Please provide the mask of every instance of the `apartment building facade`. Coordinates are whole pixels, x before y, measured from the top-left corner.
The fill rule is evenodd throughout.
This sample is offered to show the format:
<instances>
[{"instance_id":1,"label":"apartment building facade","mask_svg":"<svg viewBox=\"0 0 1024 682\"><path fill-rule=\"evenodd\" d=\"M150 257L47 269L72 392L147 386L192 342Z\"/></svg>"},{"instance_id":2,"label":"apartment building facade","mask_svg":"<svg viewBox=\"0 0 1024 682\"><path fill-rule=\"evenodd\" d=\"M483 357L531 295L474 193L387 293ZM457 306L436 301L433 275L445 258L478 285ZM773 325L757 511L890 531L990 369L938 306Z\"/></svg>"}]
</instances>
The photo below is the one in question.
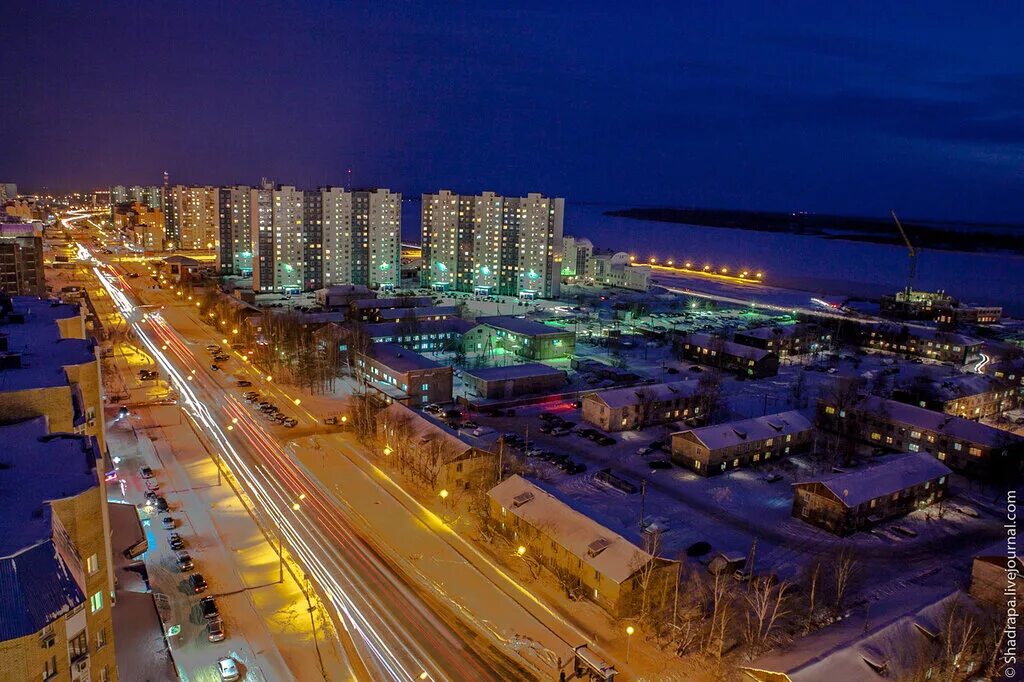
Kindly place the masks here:
<instances>
[{"instance_id":1,"label":"apartment building facade","mask_svg":"<svg viewBox=\"0 0 1024 682\"><path fill-rule=\"evenodd\" d=\"M253 254L250 205L251 197L251 187L244 185L219 188L219 244L217 250L217 271L224 275L251 276L253 269Z\"/></svg>"},{"instance_id":2,"label":"apartment building facade","mask_svg":"<svg viewBox=\"0 0 1024 682\"><path fill-rule=\"evenodd\" d=\"M763 465L809 449L813 441L814 427L812 419L799 411L788 411L755 418L706 426L675 433L671 436L671 457L674 462L701 475L716 475L735 468Z\"/></svg>"},{"instance_id":3,"label":"apartment building facade","mask_svg":"<svg viewBox=\"0 0 1024 682\"><path fill-rule=\"evenodd\" d=\"M582 418L607 432L641 429L651 425L667 423L673 421L700 417L700 399L697 379L686 381L638 386L601 391L585 395L582 404Z\"/></svg>"},{"instance_id":4,"label":"apartment building facade","mask_svg":"<svg viewBox=\"0 0 1024 682\"><path fill-rule=\"evenodd\" d=\"M690 334L677 337L673 344L675 352L680 356L689 360L752 378L761 378L778 375L779 357L775 352L744 345L706 334Z\"/></svg>"},{"instance_id":5,"label":"apartment building facade","mask_svg":"<svg viewBox=\"0 0 1024 682\"><path fill-rule=\"evenodd\" d=\"M449 289L486 295L495 294L533 298L556 298L559 292L561 273L564 199L546 197L533 192L524 197L504 197L488 191L478 195L457 195L448 190L422 196L422 238L423 260L420 282L437 289Z\"/></svg>"},{"instance_id":6,"label":"apartment building facade","mask_svg":"<svg viewBox=\"0 0 1024 682\"><path fill-rule=\"evenodd\" d=\"M394 343L373 343L363 352L356 351L354 361L356 373L367 386L376 390L387 403L396 402L413 406L418 406L433 403L447 403L452 401L453 371L452 366L445 366Z\"/></svg>"},{"instance_id":7,"label":"apartment building facade","mask_svg":"<svg viewBox=\"0 0 1024 682\"><path fill-rule=\"evenodd\" d=\"M45 296L46 290L43 256L43 246L42 231L38 224L24 223L0 223L0 290L11 296Z\"/></svg>"},{"instance_id":8,"label":"apartment building facade","mask_svg":"<svg viewBox=\"0 0 1024 682\"><path fill-rule=\"evenodd\" d=\"M954 470L969 476L1006 482L1024 472L1024 437L970 420L870 395L865 395L841 405L836 399L819 399L817 408L816 423L821 428L893 452L927 452Z\"/></svg>"},{"instance_id":9,"label":"apartment building facade","mask_svg":"<svg viewBox=\"0 0 1024 682\"><path fill-rule=\"evenodd\" d=\"M168 247L183 250L217 250L220 239L220 188L211 186L194 186L176 185L170 188L165 202L166 212L165 219L168 243Z\"/></svg>"},{"instance_id":10,"label":"apartment building facade","mask_svg":"<svg viewBox=\"0 0 1024 682\"><path fill-rule=\"evenodd\" d=\"M8 497L0 524L0 572L4 577L5 591L0 613L0 678L12 680L38 679L73 682L86 681L114 682L118 679L112 616L114 584L110 545L110 528L99 448L95 439L84 434L54 433L45 415L0 427L0 438L6 445L0 487L19 492Z\"/></svg>"}]
</instances>

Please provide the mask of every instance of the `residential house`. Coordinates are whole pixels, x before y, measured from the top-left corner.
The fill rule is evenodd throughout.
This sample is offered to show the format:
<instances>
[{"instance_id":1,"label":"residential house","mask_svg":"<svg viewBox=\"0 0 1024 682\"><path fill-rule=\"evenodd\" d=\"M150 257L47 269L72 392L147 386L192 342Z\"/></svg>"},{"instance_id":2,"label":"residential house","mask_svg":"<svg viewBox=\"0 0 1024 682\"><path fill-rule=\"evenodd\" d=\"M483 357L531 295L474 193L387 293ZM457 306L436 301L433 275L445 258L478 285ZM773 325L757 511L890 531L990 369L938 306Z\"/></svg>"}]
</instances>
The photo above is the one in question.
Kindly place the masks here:
<instances>
[{"instance_id":1,"label":"residential house","mask_svg":"<svg viewBox=\"0 0 1024 682\"><path fill-rule=\"evenodd\" d=\"M792 325L754 328L735 332L732 339L735 343L773 352L781 358L817 352L832 348L832 336L829 331L814 323L798 323Z\"/></svg>"},{"instance_id":2,"label":"residential house","mask_svg":"<svg viewBox=\"0 0 1024 682\"><path fill-rule=\"evenodd\" d=\"M793 484L793 516L840 536L844 536L873 526L882 521L901 516L944 499L948 493L948 477L951 470L929 454L920 452L890 456L866 468Z\"/></svg>"},{"instance_id":3,"label":"residential house","mask_svg":"<svg viewBox=\"0 0 1024 682\"><path fill-rule=\"evenodd\" d=\"M697 379L677 382L645 385L606 390L585 395L582 402L582 418L607 432L641 429L651 425L667 423L673 421L700 417L700 399Z\"/></svg>"},{"instance_id":4,"label":"residential house","mask_svg":"<svg viewBox=\"0 0 1024 682\"><path fill-rule=\"evenodd\" d=\"M465 352L469 354L488 355L498 351L514 354L532 360L547 360L572 356L575 351L575 334L572 330L514 316L489 316L476 318L477 326L466 333L463 341Z\"/></svg>"},{"instance_id":5,"label":"residential house","mask_svg":"<svg viewBox=\"0 0 1024 682\"><path fill-rule=\"evenodd\" d=\"M447 403L452 401L453 371L451 366L445 366L394 343L373 343L363 352L356 351L354 362L355 371L362 381L381 395L384 403L397 402L413 405L423 405L433 403Z\"/></svg>"},{"instance_id":6,"label":"residential house","mask_svg":"<svg viewBox=\"0 0 1024 682\"><path fill-rule=\"evenodd\" d=\"M672 461L701 475L715 475L730 469L748 466L755 466L780 459L808 449L813 441L814 426L809 416L800 411L789 411L755 418L719 424L673 433L671 439Z\"/></svg>"},{"instance_id":7,"label":"residential house","mask_svg":"<svg viewBox=\"0 0 1024 682\"><path fill-rule=\"evenodd\" d=\"M761 378L778 375L779 356L771 351L744 345L706 334L690 334L677 337L673 345L677 354L691 361L717 368L750 378Z\"/></svg>"},{"instance_id":8,"label":"residential house","mask_svg":"<svg viewBox=\"0 0 1024 682\"><path fill-rule=\"evenodd\" d=\"M679 563L652 554L571 503L518 475L513 475L488 491L488 518L494 529L509 539L515 548L522 547L523 554L545 566L569 589L591 600L617 619L636 613L643 597L644 585L650 603L665 603L671 599L679 576Z\"/></svg>"}]
</instances>

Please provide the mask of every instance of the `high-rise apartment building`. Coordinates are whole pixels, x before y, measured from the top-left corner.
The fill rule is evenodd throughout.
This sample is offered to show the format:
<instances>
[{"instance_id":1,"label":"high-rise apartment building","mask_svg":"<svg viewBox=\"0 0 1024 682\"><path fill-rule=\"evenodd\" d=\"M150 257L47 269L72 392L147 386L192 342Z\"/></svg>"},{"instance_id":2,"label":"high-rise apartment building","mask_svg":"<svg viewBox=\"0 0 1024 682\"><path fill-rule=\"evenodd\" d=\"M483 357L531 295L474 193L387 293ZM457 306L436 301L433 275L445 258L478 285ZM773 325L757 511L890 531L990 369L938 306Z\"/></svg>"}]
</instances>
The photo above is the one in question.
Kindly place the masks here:
<instances>
[{"instance_id":1,"label":"high-rise apartment building","mask_svg":"<svg viewBox=\"0 0 1024 682\"><path fill-rule=\"evenodd\" d=\"M128 189L122 185L117 185L110 187L110 203L113 205L130 202L131 198Z\"/></svg>"},{"instance_id":2,"label":"high-rise apartment building","mask_svg":"<svg viewBox=\"0 0 1024 682\"><path fill-rule=\"evenodd\" d=\"M423 259L421 281L436 288L527 297L555 298L559 293L564 204L564 199L547 197L534 193L521 197L504 197L488 191L474 197L443 191L422 196L422 237Z\"/></svg>"},{"instance_id":3,"label":"high-rise apartment building","mask_svg":"<svg viewBox=\"0 0 1024 682\"><path fill-rule=\"evenodd\" d=\"M168 243L175 248L185 250L207 250L216 249L220 238L220 190L216 187L175 185L169 189L165 219Z\"/></svg>"},{"instance_id":4,"label":"high-rise apartment building","mask_svg":"<svg viewBox=\"0 0 1024 682\"><path fill-rule=\"evenodd\" d=\"M127 189L128 201L140 203L153 209L162 209L162 188L158 186L136 186L131 186Z\"/></svg>"},{"instance_id":5,"label":"high-rise apartment building","mask_svg":"<svg viewBox=\"0 0 1024 682\"><path fill-rule=\"evenodd\" d=\"M46 296L46 286L44 274L42 230L40 224L26 223L0 223L0 290L12 296L21 295Z\"/></svg>"},{"instance_id":6,"label":"high-rise apartment building","mask_svg":"<svg viewBox=\"0 0 1024 682\"><path fill-rule=\"evenodd\" d=\"M251 276L253 269L253 254L250 207L252 187L244 185L219 188L219 247L217 251L217 269L221 274L228 275Z\"/></svg>"},{"instance_id":7,"label":"high-rise apartment building","mask_svg":"<svg viewBox=\"0 0 1024 682\"><path fill-rule=\"evenodd\" d=\"M396 287L400 281L401 221L401 195L384 189L349 192L341 188L327 187L303 192L290 185L273 188L253 189L250 198L253 254L253 288L257 291L307 291L338 284L362 284L372 288L387 289Z\"/></svg>"}]
</instances>

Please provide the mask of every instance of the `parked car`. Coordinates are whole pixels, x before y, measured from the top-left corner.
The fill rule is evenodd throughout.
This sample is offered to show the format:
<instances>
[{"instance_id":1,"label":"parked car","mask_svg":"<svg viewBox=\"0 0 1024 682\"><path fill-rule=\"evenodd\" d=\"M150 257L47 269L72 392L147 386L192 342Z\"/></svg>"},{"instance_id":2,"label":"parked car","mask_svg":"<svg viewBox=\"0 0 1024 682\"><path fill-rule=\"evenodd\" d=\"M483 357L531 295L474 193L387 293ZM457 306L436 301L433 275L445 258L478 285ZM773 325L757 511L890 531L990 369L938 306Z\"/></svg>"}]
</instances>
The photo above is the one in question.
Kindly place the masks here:
<instances>
[{"instance_id":1,"label":"parked car","mask_svg":"<svg viewBox=\"0 0 1024 682\"><path fill-rule=\"evenodd\" d=\"M648 454L652 452L652 448L645 446L637 449L637 455L643 456Z\"/></svg>"},{"instance_id":2,"label":"parked car","mask_svg":"<svg viewBox=\"0 0 1024 682\"><path fill-rule=\"evenodd\" d=\"M287 428L293 428L298 425L298 420L293 418L284 420L283 425Z\"/></svg>"},{"instance_id":3,"label":"parked car","mask_svg":"<svg viewBox=\"0 0 1024 682\"><path fill-rule=\"evenodd\" d=\"M221 350L221 347L217 345L211 344L206 346L207 351L216 352Z\"/></svg>"},{"instance_id":4,"label":"parked car","mask_svg":"<svg viewBox=\"0 0 1024 682\"><path fill-rule=\"evenodd\" d=\"M149 478L151 479L146 479L146 486L147 490L151 491L155 491L159 490L160 486L159 481L154 478Z\"/></svg>"},{"instance_id":5,"label":"parked car","mask_svg":"<svg viewBox=\"0 0 1024 682\"><path fill-rule=\"evenodd\" d=\"M218 659L218 668L222 682L232 682L239 679L240 676L237 665L232 658L225 657L225 658Z\"/></svg>"},{"instance_id":6,"label":"parked car","mask_svg":"<svg viewBox=\"0 0 1024 682\"><path fill-rule=\"evenodd\" d=\"M217 619L220 617L219 610L216 604L214 597L204 597L200 599L200 608L204 619L209 620Z\"/></svg>"},{"instance_id":7,"label":"parked car","mask_svg":"<svg viewBox=\"0 0 1024 682\"><path fill-rule=\"evenodd\" d=\"M764 476L763 479L765 482L772 483L782 480L783 476L775 471Z\"/></svg>"},{"instance_id":8,"label":"parked car","mask_svg":"<svg viewBox=\"0 0 1024 682\"><path fill-rule=\"evenodd\" d=\"M175 561L179 571L184 572L192 570L194 567L194 563L192 558L188 552L184 551L176 551L175 556Z\"/></svg>"},{"instance_id":9,"label":"parked car","mask_svg":"<svg viewBox=\"0 0 1024 682\"><path fill-rule=\"evenodd\" d=\"M331 417L327 417L323 420L325 425L337 425L339 421L337 416L333 416Z\"/></svg>"},{"instance_id":10,"label":"parked car","mask_svg":"<svg viewBox=\"0 0 1024 682\"><path fill-rule=\"evenodd\" d=\"M167 535L169 545L172 550L180 550L184 548L185 544L180 534L176 532L172 532Z\"/></svg>"},{"instance_id":11,"label":"parked car","mask_svg":"<svg viewBox=\"0 0 1024 682\"><path fill-rule=\"evenodd\" d=\"M607 435L600 434L594 439L597 444L604 446L609 446L615 444L615 440Z\"/></svg>"},{"instance_id":12,"label":"parked car","mask_svg":"<svg viewBox=\"0 0 1024 682\"><path fill-rule=\"evenodd\" d=\"M201 573L192 573L188 579L188 583L193 593L198 594L207 590L208 585Z\"/></svg>"},{"instance_id":13,"label":"parked car","mask_svg":"<svg viewBox=\"0 0 1024 682\"><path fill-rule=\"evenodd\" d=\"M653 460L648 463L652 469L671 469L673 464L668 460Z\"/></svg>"},{"instance_id":14,"label":"parked car","mask_svg":"<svg viewBox=\"0 0 1024 682\"><path fill-rule=\"evenodd\" d=\"M252 385L251 381L245 380L239 380L236 382L238 387L251 387Z\"/></svg>"},{"instance_id":15,"label":"parked car","mask_svg":"<svg viewBox=\"0 0 1024 682\"><path fill-rule=\"evenodd\" d=\"M207 637L209 642L219 642L224 640L226 636L222 619L215 619L207 622L206 626L207 630Z\"/></svg>"},{"instance_id":16,"label":"parked car","mask_svg":"<svg viewBox=\"0 0 1024 682\"><path fill-rule=\"evenodd\" d=\"M161 524L164 529L169 530L173 530L175 527L175 521L173 517L169 515L162 517Z\"/></svg>"},{"instance_id":17,"label":"parked car","mask_svg":"<svg viewBox=\"0 0 1024 682\"><path fill-rule=\"evenodd\" d=\"M148 490L145 492L146 504L149 505L155 504L157 497L157 493L151 490Z\"/></svg>"},{"instance_id":18,"label":"parked car","mask_svg":"<svg viewBox=\"0 0 1024 682\"><path fill-rule=\"evenodd\" d=\"M139 470L140 476L145 479L152 478L154 474L152 470L149 466L141 466Z\"/></svg>"},{"instance_id":19,"label":"parked car","mask_svg":"<svg viewBox=\"0 0 1024 682\"><path fill-rule=\"evenodd\" d=\"M155 499L155 503L158 511L162 512L166 512L169 508L169 504L165 498L161 496L157 496Z\"/></svg>"}]
</instances>

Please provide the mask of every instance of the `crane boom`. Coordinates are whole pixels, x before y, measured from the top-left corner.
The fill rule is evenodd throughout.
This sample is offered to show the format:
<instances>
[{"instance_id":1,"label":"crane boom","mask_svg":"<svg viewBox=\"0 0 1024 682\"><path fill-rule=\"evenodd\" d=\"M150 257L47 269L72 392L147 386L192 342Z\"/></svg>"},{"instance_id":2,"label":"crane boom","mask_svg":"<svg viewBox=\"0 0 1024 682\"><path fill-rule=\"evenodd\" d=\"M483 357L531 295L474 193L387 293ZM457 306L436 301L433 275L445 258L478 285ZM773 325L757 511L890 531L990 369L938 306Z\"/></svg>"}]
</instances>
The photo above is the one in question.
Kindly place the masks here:
<instances>
[{"instance_id":1,"label":"crane boom","mask_svg":"<svg viewBox=\"0 0 1024 682\"><path fill-rule=\"evenodd\" d=\"M891 214L908 251L909 257L908 274L907 285L905 291L906 299L908 303L913 290L913 286L916 275L916 262L917 254L916 250L911 243L907 235L894 210L891 210Z\"/></svg>"}]
</instances>

